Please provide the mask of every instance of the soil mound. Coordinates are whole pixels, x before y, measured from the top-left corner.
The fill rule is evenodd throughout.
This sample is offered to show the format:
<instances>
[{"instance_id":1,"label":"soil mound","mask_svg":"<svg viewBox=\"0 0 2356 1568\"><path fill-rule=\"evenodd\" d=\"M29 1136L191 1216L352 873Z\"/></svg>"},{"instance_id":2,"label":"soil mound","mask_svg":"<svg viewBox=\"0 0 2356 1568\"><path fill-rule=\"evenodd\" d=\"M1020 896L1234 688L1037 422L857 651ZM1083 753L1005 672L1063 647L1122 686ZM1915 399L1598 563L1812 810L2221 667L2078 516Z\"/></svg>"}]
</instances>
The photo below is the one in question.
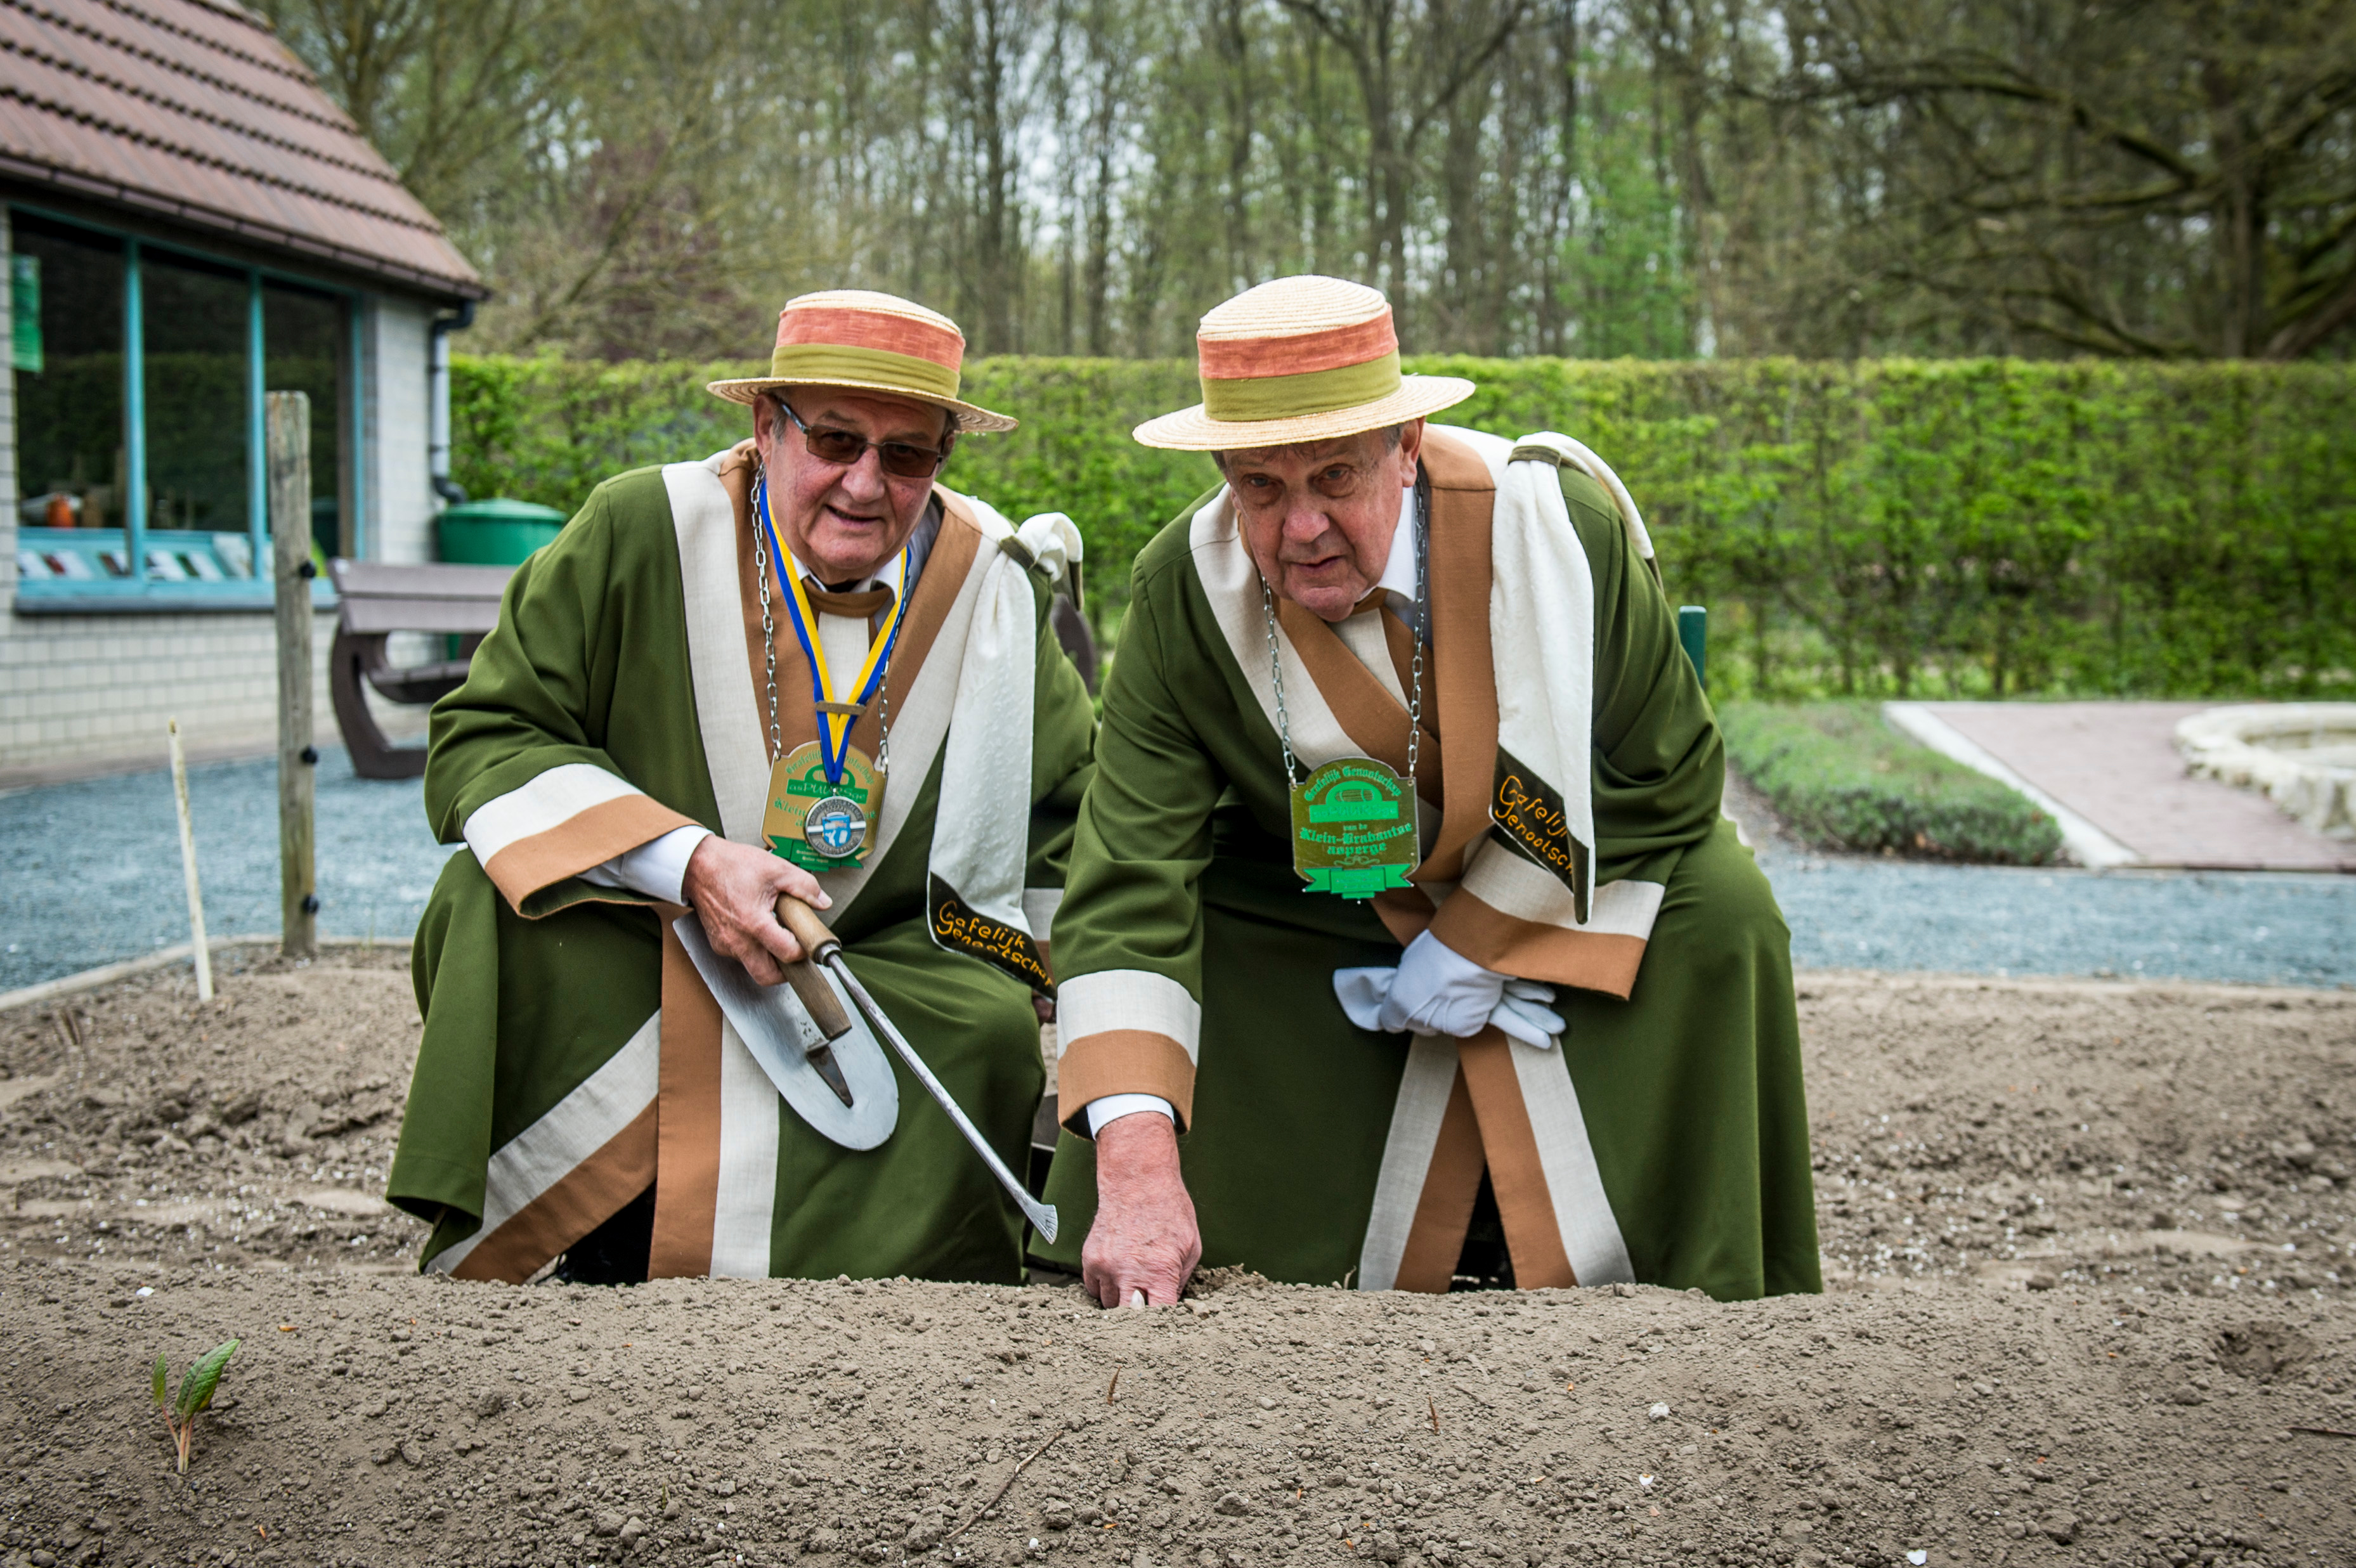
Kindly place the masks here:
<instances>
[{"instance_id":1,"label":"soil mound","mask_svg":"<svg viewBox=\"0 0 2356 1568\"><path fill-rule=\"evenodd\" d=\"M1176 1310L1100 1313L1070 1286L1003 1289L900 1282L665 1282L632 1289L464 1285L409 1272L419 1227L375 1202L416 1029L397 955L240 968L210 1008L160 976L0 1019L0 1286L9 1376L0 1396L0 1563L428 1563L1041 1562L1215 1568L1373 1560L1388 1564L1759 1563L2356 1563L2356 1316L2348 1289L2349 1111L2356 1105L2356 997L2329 993L1807 976L1803 987L1830 1295L1730 1305L1642 1287L1421 1298L1298 1288L1223 1275ZM232 1334L243 1339L181 1483L145 1385L157 1351L178 1367Z\"/></svg>"}]
</instances>

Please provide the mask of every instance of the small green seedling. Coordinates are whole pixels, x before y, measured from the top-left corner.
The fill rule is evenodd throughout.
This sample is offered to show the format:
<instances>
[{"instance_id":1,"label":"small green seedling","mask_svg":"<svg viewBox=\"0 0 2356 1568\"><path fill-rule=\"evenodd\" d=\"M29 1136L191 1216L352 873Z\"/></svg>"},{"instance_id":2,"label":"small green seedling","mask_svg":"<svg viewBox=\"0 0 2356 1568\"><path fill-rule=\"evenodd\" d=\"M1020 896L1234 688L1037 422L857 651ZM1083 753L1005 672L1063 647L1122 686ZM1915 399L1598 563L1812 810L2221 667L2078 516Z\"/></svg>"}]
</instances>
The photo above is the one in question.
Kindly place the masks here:
<instances>
[{"instance_id":1,"label":"small green seedling","mask_svg":"<svg viewBox=\"0 0 2356 1568\"><path fill-rule=\"evenodd\" d=\"M187 1474L191 1440L198 1416L210 1404L224 1370L241 1342L233 1339L213 1349L195 1362L182 1377L177 1395L167 1400L168 1364L160 1353L154 1365L152 1380L153 1397L176 1445L178 1474Z\"/></svg>"}]
</instances>

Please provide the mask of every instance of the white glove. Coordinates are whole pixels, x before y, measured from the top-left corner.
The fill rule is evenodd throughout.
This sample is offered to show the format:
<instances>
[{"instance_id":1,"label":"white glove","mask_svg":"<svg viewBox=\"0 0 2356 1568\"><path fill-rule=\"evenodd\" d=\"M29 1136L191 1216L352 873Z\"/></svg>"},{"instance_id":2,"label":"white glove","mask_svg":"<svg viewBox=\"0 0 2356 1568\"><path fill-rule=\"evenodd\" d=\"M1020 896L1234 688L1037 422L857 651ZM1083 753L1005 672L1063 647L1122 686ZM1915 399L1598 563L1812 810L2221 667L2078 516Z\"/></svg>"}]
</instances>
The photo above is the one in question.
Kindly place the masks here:
<instances>
[{"instance_id":1,"label":"white glove","mask_svg":"<svg viewBox=\"0 0 2356 1568\"><path fill-rule=\"evenodd\" d=\"M1382 1031L1470 1037L1484 1027L1502 997L1506 977L1464 958L1426 931L1407 945L1380 1011L1378 1027Z\"/></svg>"},{"instance_id":2,"label":"white glove","mask_svg":"<svg viewBox=\"0 0 2356 1568\"><path fill-rule=\"evenodd\" d=\"M1427 932L1408 944L1398 967L1369 967L1337 970L1333 981L1337 999L1355 1025L1371 1030L1470 1037L1492 1023L1510 1037L1546 1050L1567 1026L1551 1007L1553 988L1543 983L1510 977L1487 969L1457 954Z\"/></svg>"},{"instance_id":3,"label":"white glove","mask_svg":"<svg viewBox=\"0 0 2356 1568\"><path fill-rule=\"evenodd\" d=\"M1567 1031L1567 1021L1551 1008L1555 992L1549 984L1519 978L1507 978L1504 987L1502 998L1487 1021L1508 1036L1538 1049L1551 1049L1557 1037Z\"/></svg>"}]
</instances>

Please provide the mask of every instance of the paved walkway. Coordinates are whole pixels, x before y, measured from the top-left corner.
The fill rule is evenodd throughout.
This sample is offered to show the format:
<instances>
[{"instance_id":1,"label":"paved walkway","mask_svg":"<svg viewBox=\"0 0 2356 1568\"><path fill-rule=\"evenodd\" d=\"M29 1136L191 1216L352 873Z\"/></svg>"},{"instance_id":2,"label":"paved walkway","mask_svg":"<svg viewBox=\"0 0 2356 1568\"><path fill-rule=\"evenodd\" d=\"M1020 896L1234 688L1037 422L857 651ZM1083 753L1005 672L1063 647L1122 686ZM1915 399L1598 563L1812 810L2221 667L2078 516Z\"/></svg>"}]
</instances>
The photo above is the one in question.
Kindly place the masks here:
<instances>
[{"instance_id":1,"label":"paved walkway","mask_svg":"<svg viewBox=\"0 0 2356 1568\"><path fill-rule=\"evenodd\" d=\"M1754 823L1753 835L1793 933L1794 960L1803 966L2010 975L2049 974L2356 987L2356 877L2110 872L1943 866L1814 853L1774 839ZM156 772L0 795L0 846L10 869L0 880L0 990L12 989L187 940L169 775ZM323 934L408 937L450 849L431 841L418 783L359 781L341 749L326 749L318 770L318 859ZM192 767L189 784L210 930L216 934L275 931L278 922L274 762L262 760ZM1730 797L1741 812L1750 798L1738 784Z\"/></svg>"},{"instance_id":2,"label":"paved walkway","mask_svg":"<svg viewBox=\"0 0 2356 1568\"><path fill-rule=\"evenodd\" d=\"M2222 704L2204 702L1941 702L1916 705L2136 854L2147 865L2194 869L2356 872L2356 845L2325 838L2282 812L2264 794L2188 774L2174 744L2174 727L2180 719Z\"/></svg>"}]
</instances>

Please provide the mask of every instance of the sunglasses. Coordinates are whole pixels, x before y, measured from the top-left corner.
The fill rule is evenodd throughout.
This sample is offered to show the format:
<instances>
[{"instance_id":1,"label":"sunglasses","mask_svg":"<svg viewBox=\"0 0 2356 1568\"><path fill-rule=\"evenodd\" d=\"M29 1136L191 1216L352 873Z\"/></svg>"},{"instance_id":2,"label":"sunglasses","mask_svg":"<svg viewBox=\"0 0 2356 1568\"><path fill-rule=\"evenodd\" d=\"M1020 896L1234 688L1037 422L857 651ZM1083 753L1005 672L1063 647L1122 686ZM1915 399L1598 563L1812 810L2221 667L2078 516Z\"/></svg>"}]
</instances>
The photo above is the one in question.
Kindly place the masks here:
<instances>
[{"instance_id":1,"label":"sunglasses","mask_svg":"<svg viewBox=\"0 0 2356 1568\"><path fill-rule=\"evenodd\" d=\"M872 446L877 453L884 472L894 476L929 479L937 474L949 455L954 443L953 435L937 449L900 442L874 442L850 431L808 425L783 398L772 400L802 434L808 451L822 462L848 467L859 462Z\"/></svg>"}]
</instances>

